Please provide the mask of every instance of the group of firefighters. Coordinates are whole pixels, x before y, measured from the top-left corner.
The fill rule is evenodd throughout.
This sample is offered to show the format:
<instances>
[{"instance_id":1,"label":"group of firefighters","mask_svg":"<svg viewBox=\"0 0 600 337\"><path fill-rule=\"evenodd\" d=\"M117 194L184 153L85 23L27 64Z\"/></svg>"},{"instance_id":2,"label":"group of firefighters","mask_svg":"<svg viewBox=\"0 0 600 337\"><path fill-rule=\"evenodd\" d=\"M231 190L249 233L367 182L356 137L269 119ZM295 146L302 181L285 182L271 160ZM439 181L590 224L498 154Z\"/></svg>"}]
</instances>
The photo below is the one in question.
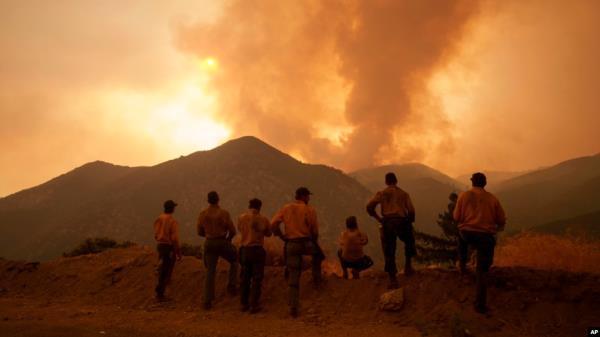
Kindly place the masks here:
<instances>
[{"instance_id":1,"label":"group of firefighters","mask_svg":"<svg viewBox=\"0 0 600 337\"><path fill-rule=\"evenodd\" d=\"M282 207L271 220L260 214L262 203L259 199L250 199L248 210L239 216L236 228L229 213L219 206L219 195L213 191L207 194L208 207L199 214L197 225L198 235L205 238L203 256L206 272L203 299L203 307L210 311L215 295L215 278L218 259L222 258L230 264L227 291L234 296L237 292L238 262L241 266L241 310L255 313L261 310L259 302L266 257L264 246L264 237L277 236L285 242L284 256L289 293L290 315L295 318L299 312L299 290L303 256L308 255L312 256L312 281L316 289L322 284L321 263L325 257L318 244L319 230L316 211L309 203L311 192L303 186L296 190L294 201ZM487 312L486 299L487 273L493 261L497 232L503 230L506 220L504 212L498 200L485 189L487 179L483 173L476 173L471 176L472 188L459 196L453 214L459 230L459 272L466 274L469 246L476 251L476 297L474 307L477 312L483 313ZM404 242L404 276L411 276L414 272L411 260L416 254L413 226L415 210L408 193L399 188L397 178L394 173L387 173L385 177L386 188L376 194L366 206L367 212L380 223L381 242L385 258L385 271L389 276L389 289L398 288L396 260L396 250L397 238ZM165 288L169 282L176 259L182 259L179 244L178 224L173 215L177 204L171 200L164 202L164 212L153 222L159 257L158 282L155 290L158 301L165 301ZM368 241L367 235L360 231L355 216L346 219L346 228L340 235L338 255L345 280L350 269L354 278L359 278L359 272L373 266L373 260L364 254L363 247ZM241 236L239 252L231 241L239 230ZM380 215L375 209L380 205Z\"/></svg>"}]
</instances>

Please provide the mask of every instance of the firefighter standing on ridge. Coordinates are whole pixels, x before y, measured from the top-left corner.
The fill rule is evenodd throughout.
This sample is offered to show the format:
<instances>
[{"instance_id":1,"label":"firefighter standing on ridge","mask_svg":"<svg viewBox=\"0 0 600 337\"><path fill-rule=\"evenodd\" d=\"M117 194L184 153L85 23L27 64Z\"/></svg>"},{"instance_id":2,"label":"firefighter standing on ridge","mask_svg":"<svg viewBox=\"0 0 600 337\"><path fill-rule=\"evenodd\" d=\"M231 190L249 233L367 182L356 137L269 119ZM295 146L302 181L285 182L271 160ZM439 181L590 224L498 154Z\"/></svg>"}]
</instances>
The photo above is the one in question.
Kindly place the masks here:
<instances>
[{"instance_id":1,"label":"firefighter standing on ridge","mask_svg":"<svg viewBox=\"0 0 600 337\"><path fill-rule=\"evenodd\" d=\"M238 228L241 234L240 260L241 268L241 299L242 311L246 311L250 310L250 313L255 313L261 310L259 304L259 300L261 292L262 278L263 280L266 255L265 249L263 248L265 236L271 236L270 223L268 219L260 214L262 203L260 199L251 199L249 202L249 209L238 218Z\"/></svg>"},{"instance_id":2,"label":"firefighter standing on ridge","mask_svg":"<svg viewBox=\"0 0 600 337\"><path fill-rule=\"evenodd\" d=\"M158 278L158 283L155 289L157 301L166 301L164 293L167 285L170 281L171 276L175 263L175 259L181 259L179 243L178 222L173 218L173 214L177 205L173 200L168 200L164 202L164 212L154 221L154 236L157 243L157 250L159 255Z\"/></svg>"},{"instance_id":3,"label":"firefighter standing on ridge","mask_svg":"<svg viewBox=\"0 0 600 337\"><path fill-rule=\"evenodd\" d=\"M480 313L487 312L486 300L487 294L487 273L493 262L494 251L496 243L496 232L504 230L506 219L505 213L500 203L496 197L484 189L487 183L486 175L478 172L471 175L472 189L461 194L458 199L453 214L454 220L458 222L459 236L459 264L461 273L467 273L466 263L468 256L468 247L473 246L477 252L476 281L476 291L475 310Z\"/></svg>"},{"instance_id":4,"label":"firefighter standing on ridge","mask_svg":"<svg viewBox=\"0 0 600 337\"><path fill-rule=\"evenodd\" d=\"M235 295L237 288L236 284L237 272L237 250L230 240L237 234L229 213L219 207L219 197L216 191L210 191L207 196L209 207L200 213L197 224L197 231L199 236L206 237L204 248L204 263L207 270L205 282L203 305L206 310L211 309L215 294L215 285L216 269L219 257L223 258L229 262L230 266L228 284L227 289L230 295Z\"/></svg>"},{"instance_id":5,"label":"firefighter standing on ridge","mask_svg":"<svg viewBox=\"0 0 600 337\"><path fill-rule=\"evenodd\" d=\"M368 214L376 219L382 226L382 242L385 259L385 270L389 275L390 282L388 287L392 289L398 287L397 275L396 258L395 260L397 238L403 241L405 246L405 259L404 274L408 276L415 272L412 267L411 258L416 255L416 249L412 223L415 221L415 210L408 193L404 191L397 186L397 179L394 173L389 172L385 176L386 188L376 194L366 207ZM381 204L381 217L376 211L377 204Z\"/></svg>"},{"instance_id":6,"label":"firefighter standing on ridge","mask_svg":"<svg viewBox=\"0 0 600 337\"><path fill-rule=\"evenodd\" d=\"M312 274L315 287L319 287L321 280L321 263L324 258L323 254L318 244L318 234L319 236L317 217L315 209L308 205L311 193L306 187L301 187L296 190L295 201L284 206L278 211L272 220L271 223L273 233L283 239L286 243L285 253L286 255L286 266L289 271L288 283L289 287L289 299L290 313L292 317L297 317L299 308L299 289L303 255L312 255ZM285 223L285 233L281 233L280 224Z\"/></svg>"}]
</instances>

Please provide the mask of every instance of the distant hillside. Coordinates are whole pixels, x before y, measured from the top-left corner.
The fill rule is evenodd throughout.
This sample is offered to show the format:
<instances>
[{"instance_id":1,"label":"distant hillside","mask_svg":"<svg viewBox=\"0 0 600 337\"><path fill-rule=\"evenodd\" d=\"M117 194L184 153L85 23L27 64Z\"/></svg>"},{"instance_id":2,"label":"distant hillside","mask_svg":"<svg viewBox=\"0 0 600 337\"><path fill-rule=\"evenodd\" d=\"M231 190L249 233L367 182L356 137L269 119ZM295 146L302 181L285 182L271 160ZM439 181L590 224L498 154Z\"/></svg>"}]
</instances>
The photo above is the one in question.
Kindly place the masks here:
<instances>
[{"instance_id":1,"label":"distant hillside","mask_svg":"<svg viewBox=\"0 0 600 337\"><path fill-rule=\"evenodd\" d=\"M580 236L597 240L600 239L600 211L586 214L566 219L564 219L533 227L532 230L542 232L561 235L570 234Z\"/></svg>"},{"instance_id":2,"label":"distant hillside","mask_svg":"<svg viewBox=\"0 0 600 337\"><path fill-rule=\"evenodd\" d=\"M409 193L417 211L416 223L416 227L423 231L436 234L441 232L436 223L438 214L446 210L448 202L448 196L453 192L459 192L467 188L465 185L446 175L436 170L422 164L412 163L414 164L394 165L389 165L360 170L349 174L371 190L372 194L384 188L385 188L384 177L387 172L395 172L399 181L398 185L403 189Z\"/></svg>"},{"instance_id":3,"label":"distant hillside","mask_svg":"<svg viewBox=\"0 0 600 337\"><path fill-rule=\"evenodd\" d=\"M492 192L496 190L500 185L506 181L519 176L529 173L531 171L519 171L515 172L511 171L493 171L483 170L482 172L486 175L488 183L486 188ZM471 186L471 182L470 179L473 173L469 173L456 177L456 180L467 186Z\"/></svg>"},{"instance_id":4,"label":"distant hillside","mask_svg":"<svg viewBox=\"0 0 600 337\"><path fill-rule=\"evenodd\" d=\"M205 207L206 193L214 189L220 193L223 207L231 212L234 219L246 209L248 199L259 196L263 201L263 213L269 217L283 204L292 200L295 189L303 184L314 192L312 203L317 209L321 225L323 242L331 249L345 218L350 215L357 215L362 226L374 239L376 226L365 214L364 206L371 193L357 182L340 171L326 166L304 164L253 137L242 137L212 150L199 152L150 167L129 168L101 162L89 163L39 186L0 199L0 216L3 220L0 230L0 256L13 259L46 259L54 257L73 247L87 237L107 236L119 240L130 240L141 243L151 243L153 239L152 222L161 211L164 199L175 199L179 204L175 216L181 222L182 241L201 242L195 233L195 224L198 213ZM373 243L371 249L380 251Z\"/></svg>"},{"instance_id":5,"label":"distant hillside","mask_svg":"<svg viewBox=\"0 0 600 337\"><path fill-rule=\"evenodd\" d=\"M600 211L600 154L595 156L583 157L563 162L551 167L535 171L508 180L497 187L497 195L503 204L507 212L510 227L514 229L530 228L536 225L544 224L585 215ZM600 227L600 222L595 224Z\"/></svg>"}]
</instances>

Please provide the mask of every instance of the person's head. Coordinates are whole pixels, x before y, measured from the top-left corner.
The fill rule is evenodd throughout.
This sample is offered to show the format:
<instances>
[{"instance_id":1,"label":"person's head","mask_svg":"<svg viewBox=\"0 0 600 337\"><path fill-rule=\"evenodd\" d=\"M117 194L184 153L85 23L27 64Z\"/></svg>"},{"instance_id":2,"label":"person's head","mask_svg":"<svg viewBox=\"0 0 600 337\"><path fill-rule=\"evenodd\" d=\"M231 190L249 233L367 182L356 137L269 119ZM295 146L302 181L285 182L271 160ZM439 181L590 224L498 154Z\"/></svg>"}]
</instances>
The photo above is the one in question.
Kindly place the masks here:
<instances>
[{"instance_id":1,"label":"person's head","mask_svg":"<svg viewBox=\"0 0 600 337\"><path fill-rule=\"evenodd\" d=\"M262 202L260 199L254 198L249 201L249 208L251 209L255 209L259 211L261 211L260 210L262 206Z\"/></svg>"},{"instance_id":2,"label":"person's head","mask_svg":"<svg viewBox=\"0 0 600 337\"><path fill-rule=\"evenodd\" d=\"M172 200L168 200L163 203L164 208L164 212L168 214L170 214L174 213L175 207L178 205Z\"/></svg>"},{"instance_id":3,"label":"person's head","mask_svg":"<svg viewBox=\"0 0 600 337\"><path fill-rule=\"evenodd\" d=\"M482 173L481 172L477 172L473 174L471 178L472 186L474 187L478 187L483 188L486 186L487 182L486 176Z\"/></svg>"},{"instance_id":4,"label":"person's head","mask_svg":"<svg viewBox=\"0 0 600 337\"><path fill-rule=\"evenodd\" d=\"M218 193L215 191L210 191L207 196L207 200L209 204L214 205L218 205L220 199Z\"/></svg>"},{"instance_id":5,"label":"person's head","mask_svg":"<svg viewBox=\"0 0 600 337\"><path fill-rule=\"evenodd\" d=\"M295 199L303 202L308 203L310 199L310 195L313 194L305 187L299 187L296 191L295 195Z\"/></svg>"},{"instance_id":6,"label":"person's head","mask_svg":"<svg viewBox=\"0 0 600 337\"><path fill-rule=\"evenodd\" d=\"M396 176L394 173L390 172L385 175L385 181L386 185L396 185L398 181Z\"/></svg>"},{"instance_id":7,"label":"person's head","mask_svg":"<svg viewBox=\"0 0 600 337\"><path fill-rule=\"evenodd\" d=\"M357 229L358 227L357 220L355 216L351 216L346 219L346 228L349 229Z\"/></svg>"}]
</instances>

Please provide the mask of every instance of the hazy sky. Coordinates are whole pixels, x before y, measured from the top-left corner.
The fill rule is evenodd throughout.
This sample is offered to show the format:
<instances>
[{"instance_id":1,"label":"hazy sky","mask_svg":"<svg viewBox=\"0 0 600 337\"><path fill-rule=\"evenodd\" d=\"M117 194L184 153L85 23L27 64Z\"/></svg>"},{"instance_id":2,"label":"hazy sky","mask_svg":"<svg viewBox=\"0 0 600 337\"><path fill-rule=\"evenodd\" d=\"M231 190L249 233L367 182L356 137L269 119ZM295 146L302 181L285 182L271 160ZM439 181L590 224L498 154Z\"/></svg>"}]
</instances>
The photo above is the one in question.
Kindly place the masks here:
<instances>
[{"instance_id":1,"label":"hazy sky","mask_svg":"<svg viewBox=\"0 0 600 337\"><path fill-rule=\"evenodd\" d=\"M0 6L0 197L38 184L92 160L102 160L124 165L149 165L214 146L237 136L255 135L304 161L334 165L346 171L384 163L422 162L452 175L483 169L522 170L551 164L570 158L600 152L600 94L600 43L600 1L336 1L263 0L259 1L1 1Z\"/></svg>"}]
</instances>

